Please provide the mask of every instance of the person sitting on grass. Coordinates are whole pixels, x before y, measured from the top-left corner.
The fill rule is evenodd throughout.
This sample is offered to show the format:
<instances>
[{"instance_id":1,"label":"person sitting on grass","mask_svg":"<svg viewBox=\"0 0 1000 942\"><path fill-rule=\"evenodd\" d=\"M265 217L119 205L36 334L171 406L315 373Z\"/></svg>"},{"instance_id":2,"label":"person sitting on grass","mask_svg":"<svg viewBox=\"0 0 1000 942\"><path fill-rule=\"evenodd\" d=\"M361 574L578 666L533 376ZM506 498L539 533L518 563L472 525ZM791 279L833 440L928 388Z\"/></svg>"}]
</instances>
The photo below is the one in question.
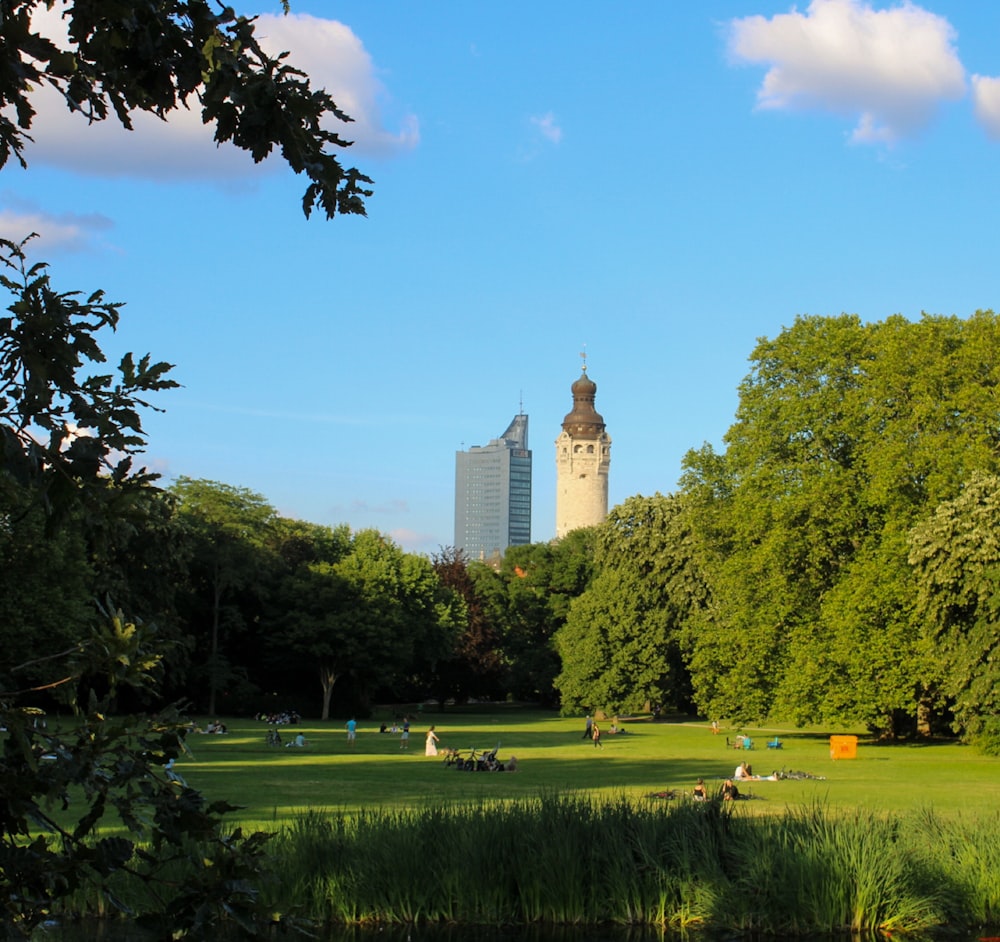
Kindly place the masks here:
<instances>
[{"instance_id":1,"label":"person sitting on grass","mask_svg":"<svg viewBox=\"0 0 1000 942\"><path fill-rule=\"evenodd\" d=\"M302 732L299 732L294 739L285 744L288 747L293 747L304 748L310 744Z\"/></svg>"},{"instance_id":2,"label":"person sitting on grass","mask_svg":"<svg viewBox=\"0 0 1000 942\"><path fill-rule=\"evenodd\" d=\"M708 797L706 787L702 778L699 777L693 791L693 796L695 801L706 801Z\"/></svg>"},{"instance_id":3,"label":"person sitting on grass","mask_svg":"<svg viewBox=\"0 0 1000 942\"><path fill-rule=\"evenodd\" d=\"M738 788L735 784L732 779L726 779L721 790L721 795L724 801L730 801L739 799L741 797Z\"/></svg>"}]
</instances>

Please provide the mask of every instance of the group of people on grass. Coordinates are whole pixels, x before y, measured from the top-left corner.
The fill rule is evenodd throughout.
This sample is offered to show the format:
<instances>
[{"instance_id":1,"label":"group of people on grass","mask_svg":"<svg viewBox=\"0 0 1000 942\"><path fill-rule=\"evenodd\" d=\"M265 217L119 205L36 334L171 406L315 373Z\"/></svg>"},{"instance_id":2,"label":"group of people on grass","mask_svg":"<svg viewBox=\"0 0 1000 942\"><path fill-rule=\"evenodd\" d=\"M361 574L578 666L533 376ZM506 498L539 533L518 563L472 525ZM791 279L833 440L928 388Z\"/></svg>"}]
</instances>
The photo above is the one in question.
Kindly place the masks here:
<instances>
[{"instance_id":1,"label":"group of people on grass","mask_svg":"<svg viewBox=\"0 0 1000 942\"><path fill-rule=\"evenodd\" d=\"M724 780L719 792L719 797L724 801L731 801L746 797L740 793L739 788L735 781L731 777ZM693 790L693 797L695 801L703 802L709 800L709 793L703 779L699 778Z\"/></svg>"},{"instance_id":2,"label":"group of people on grass","mask_svg":"<svg viewBox=\"0 0 1000 942\"><path fill-rule=\"evenodd\" d=\"M595 748L604 748L601 741L602 733L601 727L592 715L588 714L586 717L585 728L582 739L591 741ZM613 719L608 729L608 735L623 735L627 733L626 729L618 726L617 721Z\"/></svg>"},{"instance_id":3,"label":"group of people on grass","mask_svg":"<svg viewBox=\"0 0 1000 942\"><path fill-rule=\"evenodd\" d=\"M284 743L276 728L270 728L266 737L267 745L303 748L312 745L301 731L292 739ZM410 717L403 717L401 724L394 721L390 730L385 723L381 724L380 733L386 733L390 732L400 734L400 750L405 751L409 749L410 728ZM425 739L425 756L437 756L439 739L433 724L427 731ZM358 725L357 720L353 716L345 725L348 747L353 749L357 741Z\"/></svg>"},{"instance_id":4,"label":"group of people on grass","mask_svg":"<svg viewBox=\"0 0 1000 942\"><path fill-rule=\"evenodd\" d=\"M411 723L409 716L403 715L401 722L394 719L390 728L384 721L379 728L380 734L400 734L400 751L409 751ZM428 730L425 736L425 756L438 756L437 744L440 740L435 731L433 724ZM357 731L357 721L352 717L345 725L347 733L348 745L353 748L356 741Z\"/></svg>"},{"instance_id":5,"label":"group of people on grass","mask_svg":"<svg viewBox=\"0 0 1000 942\"><path fill-rule=\"evenodd\" d=\"M266 712L262 711L256 714L254 719L266 723L271 726L294 725L299 723L301 719L300 714L293 710L286 710L278 712Z\"/></svg>"},{"instance_id":6,"label":"group of people on grass","mask_svg":"<svg viewBox=\"0 0 1000 942\"><path fill-rule=\"evenodd\" d=\"M725 779L719 793L720 797L725 801L731 801L746 797L740 793L737 782L758 781L778 781L781 777L777 772L773 772L769 775L755 775L747 762L741 762L736 768L732 777ZM706 801L710 797L703 779L699 778L693 790L693 796L696 801Z\"/></svg>"}]
</instances>

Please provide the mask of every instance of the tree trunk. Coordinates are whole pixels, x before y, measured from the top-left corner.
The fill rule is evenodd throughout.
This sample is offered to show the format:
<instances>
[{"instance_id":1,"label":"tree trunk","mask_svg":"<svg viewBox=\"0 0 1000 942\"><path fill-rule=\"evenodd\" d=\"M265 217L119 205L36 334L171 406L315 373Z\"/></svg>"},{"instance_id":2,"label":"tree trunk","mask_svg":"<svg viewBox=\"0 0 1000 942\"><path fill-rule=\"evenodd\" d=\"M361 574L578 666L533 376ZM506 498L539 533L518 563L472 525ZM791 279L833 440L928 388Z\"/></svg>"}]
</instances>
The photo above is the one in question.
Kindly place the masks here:
<instances>
[{"instance_id":1,"label":"tree trunk","mask_svg":"<svg viewBox=\"0 0 1000 942\"><path fill-rule=\"evenodd\" d=\"M208 712L210 717L214 717L216 710L216 696L218 685L218 659L220 616L222 591L221 577L216 570L213 591L213 600L211 650L209 661L209 695Z\"/></svg>"},{"instance_id":2,"label":"tree trunk","mask_svg":"<svg viewBox=\"0 0 1000 942\"><path fill-rule=\"evenodd\" d=\"M339 676L333 668L321 664L319 668L319 674L323 692L323 701L322 706L321 719L325 720L329 719L329 709L334 686Z\"/></svg>"}]
</instances>

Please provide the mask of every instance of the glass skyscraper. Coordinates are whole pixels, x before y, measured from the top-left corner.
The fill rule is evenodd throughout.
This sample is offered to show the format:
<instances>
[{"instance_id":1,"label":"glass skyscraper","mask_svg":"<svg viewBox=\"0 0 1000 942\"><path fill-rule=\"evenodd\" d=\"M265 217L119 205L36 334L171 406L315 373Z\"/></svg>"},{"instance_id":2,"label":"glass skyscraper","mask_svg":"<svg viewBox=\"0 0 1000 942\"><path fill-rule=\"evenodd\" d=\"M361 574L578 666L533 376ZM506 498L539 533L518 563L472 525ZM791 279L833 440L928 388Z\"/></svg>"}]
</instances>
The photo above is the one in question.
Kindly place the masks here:
<instances>
[{"instance_id":1,"label":"glass skyscraper","mask_svg":"<svg viewBox=\"0 0 1000 942\"><path fill-rule=\"evenodd\" d=\"M528 416L520 412L513 419L503 435L484 446L473 446L466 451L456 452L455 525L454 545L472 559L490 560L501 556L508 546L531 543L531 511L532 455L528 447Z\"/></svg>"}]
</instances>

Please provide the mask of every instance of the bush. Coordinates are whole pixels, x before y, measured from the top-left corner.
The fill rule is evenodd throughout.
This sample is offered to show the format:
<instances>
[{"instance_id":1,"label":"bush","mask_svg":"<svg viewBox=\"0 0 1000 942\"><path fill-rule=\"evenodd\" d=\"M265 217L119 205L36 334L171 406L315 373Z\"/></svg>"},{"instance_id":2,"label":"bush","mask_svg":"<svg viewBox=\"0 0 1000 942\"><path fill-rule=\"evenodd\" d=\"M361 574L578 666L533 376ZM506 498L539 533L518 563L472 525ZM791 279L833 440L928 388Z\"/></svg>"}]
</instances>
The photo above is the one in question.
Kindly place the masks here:
<instances>
[{"instance_id":1,"label":"bush","mask_svg":"<svg viewBox=\"0 0 1000 942\"><path fill-rule=\"evenodd\" d=\"M981 753L990 756L1000 756L1000 717L992 716L984 719L981 725L974 735L970 737L972 745Z\"/></svg>"}]
</instances>

